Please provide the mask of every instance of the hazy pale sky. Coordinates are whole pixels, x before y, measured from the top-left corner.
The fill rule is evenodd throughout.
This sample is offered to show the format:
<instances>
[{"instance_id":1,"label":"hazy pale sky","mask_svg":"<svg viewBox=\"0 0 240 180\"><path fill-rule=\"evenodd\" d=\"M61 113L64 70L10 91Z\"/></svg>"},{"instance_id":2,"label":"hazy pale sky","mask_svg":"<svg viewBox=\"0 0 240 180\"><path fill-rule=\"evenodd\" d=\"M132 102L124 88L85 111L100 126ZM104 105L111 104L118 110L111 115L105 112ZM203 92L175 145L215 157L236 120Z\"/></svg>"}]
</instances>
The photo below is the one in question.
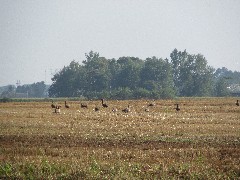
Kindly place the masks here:
<instances>
[{"instance_id":1,"label":"hazy pale sky","mask_svg":"<svg viewBox=\"0 0 240 180\"><path fill-rule=\"evenodd\" d=\"M204 55L210 65L215 68L224 67L234 71L235 70L240 71L240 0L0 0L0 86L11 84L16 84L17 80L20 80L22 85L46 80L46 84L51 84L51 74L67 65L73 60L80 62L85 59L85 54L92 50L107 58L118 58L124 56L134 56L143 59L154 56L164 58L170 58L170 54L175 47L182 52L185 48L189 54L195 54L199 53Z\"/></svg>"}]
</instances>

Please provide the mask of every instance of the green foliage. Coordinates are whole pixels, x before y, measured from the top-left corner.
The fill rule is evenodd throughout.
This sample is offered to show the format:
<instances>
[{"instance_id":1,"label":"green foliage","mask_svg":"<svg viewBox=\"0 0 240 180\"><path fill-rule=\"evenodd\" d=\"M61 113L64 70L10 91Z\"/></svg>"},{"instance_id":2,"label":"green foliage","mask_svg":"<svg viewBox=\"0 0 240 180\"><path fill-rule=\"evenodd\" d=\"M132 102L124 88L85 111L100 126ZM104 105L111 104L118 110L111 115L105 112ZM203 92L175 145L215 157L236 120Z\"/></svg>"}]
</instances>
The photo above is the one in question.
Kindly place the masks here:
<instances>
[{"instance_id":1,"label":"green foliage","mask_svg":"<svg viewBox=\"0 0 240 180\"><path fill-rule=\"evenodd\" d=\"M186 51L182 52L176 49L170 54L173 70L174 84L178 95L181 96L211 96L213 87L212 85L213 83L213 75L214 69L211 67L207 65L207 60L201 54L193 55L188 54Z\"/></svg>"},{"instance_id":2,"label":"green foliage","mask_svg":"<svg viewBox=\"0 0 240 180\"><path fill-rule=\"evenodd\" d=\"M232 93L240 94L240 72L231 72L233 71L226 69L228 68L222 67L224 68L219 68L215 71L214 76L215 81L214 88L214 95L217 96L227 96L232 95Z\"/></svg>"},{"instance_id":3,"label":"green foliage","mask_svg":"<svg viewBox=\"0 0 240 180\"><path fill-rule=\"evenodd\" d=\"M0 166L0 179L2 177L6 178L10 177L13 171L13 168L11 164L7 163Z\"/></svg>"},{"instance_id":4,"label":"green foliage","mask_svg":"<svg viewBox=\"0 0 240 180\"><path fill-rule=\"evenodd\" d=\"M44 82L45 81L41 81L41 82L34 83L29 85L18 86L16 89L16 93L23 93L27 94L26 96L30 98L37 98L46 97L45 90L46 90L46 86Z\"/></svg>"},{"instance_id":5,"label":"green foliage","mask_svg":"<svg viewBox=\"0 0 240 180\"><path fill-rule=\"evenodd\" d=\"M47 96L47 92L46 91L47 87L43 81L42 81L40 82L39 82L27 85L17 86L17 89L15 86L11 85L8 86L6 90L2 92L1 97L8 98L19 98L23 97L28 98L42 98Z\"/></svg>"},{"instance_id":6,"label":"green foliage","mask_svg":"<svg viewBox=\"0 0 240 180\"><path fill-rule=\"evenodd\" d=\"M133 95L134 99L149 98L150 98L151 93L150 92L149 90L143 88L140 88L136 89L133 93Z\"/></svg>"},{"instance_id":7,"label":"green foliage","mask_svg":"<svg viewBox=\"0 0 240 180\"><path fill-rule=\"evenodd\" d=\"M42 160L40 164L32 163L27 163L23 164L21 163L17 164L5 163L0 164L0 179L50 179L63 178L70 175L67 169L68 167L68 169L70 168L63 164L59 164L51 163L46 160Z\"/></svg>"},{"instance_id":8,"label":"green foliage","mask_svg":"<svg viewBox=\"0 0 240 180\"><path fill-rule=\"evenodd\" d=\"M32 95L30 91L29 95L31 97L44 97L44 93L46 86L44 82L42 81L43 82L38 82L31 85L31 88L33 92Z\"/></svg>"},{"instance_id":9,"label":"green foliage","mask_svg":"<svg viewBox=\"0 0 240 180\"><path fill-rule=\"evenodd\" d=\"M16 90L15 86L11 85L10 85L8 86L7 86L6 90L5 90L1 93L1 97L6 98L11 98L15 96L15 90Z\"/></svg>"},{"instance_id":10,"label":"green foliage","mask_svg":"<svg viewBox=\"0 0 240 180\"><path fill-rule=\"evenodd\" d=\"M81 81L77 78L81 77L78 75L81 74L81 68L78 62L72 61L69 66L63 68L61 71L54 75L53 79L52 77L53 84L50 86L49 91L49 96L52 97L73 97L78 93L77 88L76 88L78 84L77 80Z\"/></svg>"},{"instance_id":11,"label":"green foliage","mask_svg":"<svg viewBox=\"0 0 240 180\"><path fill-rule=\"evenodd\" d=\"M52 77L53 83L49 89L49 97L66 97L83 96L89 99L109 98L116 99L148 98L149 97L155 98L164 97L173 97L174 93L171 64L167 60L157 59L156 57L150 58L145 61L135 57L121 57L117 60L113 59L109 60L92 51L91 51L86 55L86 60L84 60L82 65L74 61L71 62L69 66L65 67ZM169 93L165 93L167 89Z\"/></svg>"},{"instance_id":12,"label":"green foliage","mask_svg":"<svg viewBox=\"0 0 240 180\"><path fill-rule=\"evenodd\" d=\"M215 89L214 93L215 91L215 96L220 97L229 96L230 94L230 92L228 88L227 87L227 80L224 78L219 78L215 84Z\"/></svg>"},{"instance_id":13,"label":"green foliage","mask_svg":"<svg viewBox=\"0 0 240 180\"><path fill-rule=\"evenodd\" d=\"M90 55L86 55L87 60L83 62L84 64L83 68L84 67L86 74L85 79L86 77L86 82L85 86L86 90L91 91L102 91L108 89L109 89L111 77L109 67L109 62L103 57L99 57L99 54L97 53L93 53L92 51L88 54Z\"/></svg>"},{"instance_id":14,"label":"green foliage","mask_svg":"<svg viewBox=\"0 0 240 180\"><path fill-rule=\"evenodd\" d=\"M6 103L7 102L11 102L12 100L12 99L5 97L1 99L0 98L0 102L2 102Z\"/></svg>"},{"instance_id":15,"label":"green foliage","mask_svg":"<svg viewBox=\"0 0 240 180\"><path fill-rule=\"evenodd\" d=\"M225 87L220 87L219 74L226 74L234 78L238 77L236 72L231 74L225 69L219 70L218 69L214 75L214 69L207 64L207 61L204 56L200 54L194 55L189 54L186 50L182 52L174 49L170 55L171 60L154 57L143 60L136 57L121 57L117 60L100 57L98 53L91 51L87 54L85 54L86 58L81 65L73 60L69 66L65 67L52 77L53 83L49 89L49 97L85 97L89 99L109 98L116 99L127 99L150 98L158 99L161 98L173 98L176 96L184 96L188 97L193 96L197 96L228 95L223 88Z\"/></svg>"},{"instance_id":16,"label":"green foliage","mask_svg":"<svg viewBox=\"0 0 240 180\"><path fill-rule=\"evenodd\" d=\"M47 160L43 160L40 164L35 163L17 164L6 163L0 165L0 179L217 179L238 179L239 177L237 170L230 170L226 172L220 172L213 168L206 167L200 158L197 162L187 163L166 164L162 163L149 165L145 163L123 162L120 161L115 163L105 164L103 162L97 161L94 157L90 160L90 164L88 164L83 168L79 167L75 165L57 164L48 162ZM199 169L193 169L193 167L197 168Z\"/></svg>"},{"instance_id":17,"label":"green foliage","mask_svg":"<svg viewBox=\"0 0 240 180\"><path fill-rule=\"evenodd\" d=\"M119 88L113 91L112 94L112 99L121 99L125 100L127 99L131 99L133 98L132 94L133 94L132 90L130 88L126 87L127 88Z\"/></svg>"}]
</instances>

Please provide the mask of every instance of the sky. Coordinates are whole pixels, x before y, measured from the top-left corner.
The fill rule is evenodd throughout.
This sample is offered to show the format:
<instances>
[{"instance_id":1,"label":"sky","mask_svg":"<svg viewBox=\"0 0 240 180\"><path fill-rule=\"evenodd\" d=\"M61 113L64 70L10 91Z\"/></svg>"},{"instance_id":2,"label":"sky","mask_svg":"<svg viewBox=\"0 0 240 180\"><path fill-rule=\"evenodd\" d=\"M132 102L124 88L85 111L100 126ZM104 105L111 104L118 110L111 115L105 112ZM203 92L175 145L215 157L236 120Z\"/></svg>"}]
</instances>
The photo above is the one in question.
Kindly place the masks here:
<instances>
[{"instance_id":1,"label":"sky","mask_svg":"<svg viewBox=\"0 0 240 180\"><path fill-rule=\"evenodd\" d=\"M101 56L109 59L113 58L117 59L123 56L132 56L144 59L154 56L165 59L166 58L170 59L170 54L175 48L180 51L186 50L189 54L202 54L208 62L208 64L216 69L223 67L233 71L240 71L240 0L146 0L47 0L0 0L0 86L12 84L16 85L18 79L22 84L30 84L43 81L47 84L52 84L51 79L54 73L69 65L72 60L79 62L85 61L85 54L91 51L98 52Z\"/></svg>"}]
</instances>

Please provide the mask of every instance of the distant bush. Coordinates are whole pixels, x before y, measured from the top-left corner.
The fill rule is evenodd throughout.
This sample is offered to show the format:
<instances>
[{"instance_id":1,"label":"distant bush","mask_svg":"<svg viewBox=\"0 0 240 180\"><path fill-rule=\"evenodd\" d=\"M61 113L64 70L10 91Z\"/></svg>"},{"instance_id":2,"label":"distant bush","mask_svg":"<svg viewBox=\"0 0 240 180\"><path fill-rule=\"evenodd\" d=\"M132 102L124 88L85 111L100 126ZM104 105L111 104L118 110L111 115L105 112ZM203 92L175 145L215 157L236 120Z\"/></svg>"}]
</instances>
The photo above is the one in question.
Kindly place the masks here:
<instances>
[{"instance_id":1,"label":"distant bush","mask_svg":"<svg viewBox=\"0 0 240 180\"><path fill-rule=\"evenodd\" d=\"M2 99L1 97L0 102L6 103L7 102L11 102L12 100L12 99L5 97L3 98Z\"/></svg>"}]
</instances>

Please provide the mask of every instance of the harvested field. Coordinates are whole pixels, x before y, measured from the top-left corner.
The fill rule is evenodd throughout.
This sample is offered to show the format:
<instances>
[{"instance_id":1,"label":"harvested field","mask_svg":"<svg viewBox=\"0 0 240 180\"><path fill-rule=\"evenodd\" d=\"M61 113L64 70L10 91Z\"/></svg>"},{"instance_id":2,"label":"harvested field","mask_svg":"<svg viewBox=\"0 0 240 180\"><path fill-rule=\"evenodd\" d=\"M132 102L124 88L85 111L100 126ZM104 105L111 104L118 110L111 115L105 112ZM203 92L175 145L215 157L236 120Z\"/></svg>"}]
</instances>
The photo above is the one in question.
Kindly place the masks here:
<instances>
[{"instance_id":1,"label":"harvested field","mask_svg":"<svg viewBox=\"0 0 240 180\"><path fill-rule=\"evenodd\" d=\"M62 106L60 114L54 112L50 102L18 102L0 103L0 179L8 178L15 179L240 179L240 107L235 105L236 98L182 98L172 100L155 100L155 106L148 106L152 101L148 100L114 101L107 101L109 108L103 108L100 101L84 101L88 105L88 109L80 107L80 102L74 101L68 101L70 108L64 108L64 101L56 102ZM130 113L121 112L130 104ZM175 111L177 102L181 110ZM95 106L100 107L100 111L94 111ZM119 111L113 112L113 108ZM149 112L145 111L147 107Z\"/></svg>"}]
</instances>

